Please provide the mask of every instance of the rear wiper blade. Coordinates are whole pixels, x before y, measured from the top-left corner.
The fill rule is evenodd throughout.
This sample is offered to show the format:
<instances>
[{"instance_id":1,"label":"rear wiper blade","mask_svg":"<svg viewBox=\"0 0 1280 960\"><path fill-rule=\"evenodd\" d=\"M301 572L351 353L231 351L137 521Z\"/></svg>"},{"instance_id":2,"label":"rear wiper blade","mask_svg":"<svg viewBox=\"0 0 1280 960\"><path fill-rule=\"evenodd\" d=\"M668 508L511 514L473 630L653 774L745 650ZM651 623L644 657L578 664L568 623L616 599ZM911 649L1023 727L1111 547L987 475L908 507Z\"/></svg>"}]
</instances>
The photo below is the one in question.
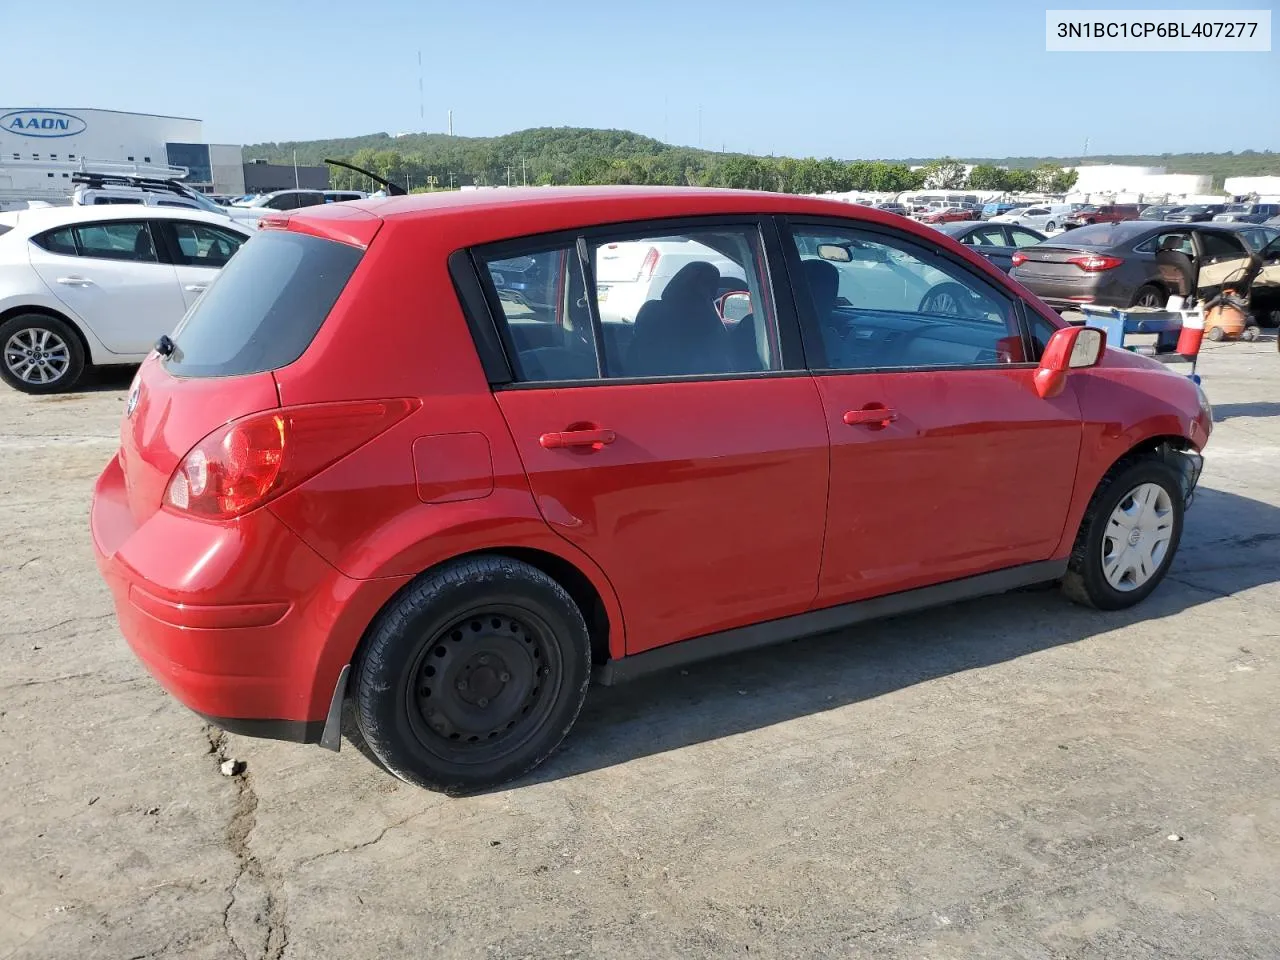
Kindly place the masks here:
<instances>
[{"instance_id":1,"label":"rear wiper blade","mask_svg":"<svg viewBox=\"0 0 1280 960\"><path fill-rule=\"evenodd\" d=\"M386 188L388 195L393 196L402 196L407 195L407 191L404 187L389 181L371 172L344 161L331 159L324 159L325 163L342 167L364 175Z\"/></svg>"}]
</instances>

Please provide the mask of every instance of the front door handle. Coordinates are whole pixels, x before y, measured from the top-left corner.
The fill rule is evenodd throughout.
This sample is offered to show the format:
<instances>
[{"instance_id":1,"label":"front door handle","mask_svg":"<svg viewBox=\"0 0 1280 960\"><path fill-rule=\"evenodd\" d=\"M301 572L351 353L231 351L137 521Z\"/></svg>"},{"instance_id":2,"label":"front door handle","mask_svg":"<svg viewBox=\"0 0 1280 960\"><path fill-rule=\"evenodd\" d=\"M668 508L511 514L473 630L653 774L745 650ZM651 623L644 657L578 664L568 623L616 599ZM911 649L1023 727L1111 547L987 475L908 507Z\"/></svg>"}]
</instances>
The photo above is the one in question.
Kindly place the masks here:
<instances>
[{"instance_id":1,"label":"front door handle","mask_svg":"<svg viewBox=\"0 0 1280 960\"><path fill-rule=\"evenodd\" d=\"M883 407L871 407L862 409L846 411L843 415L843 422L847 425L884 426L898 418L897 411Z\"/></svg>"},{"instance_id":2,"label":"front door handle","mask_svg":"<svg viewBox=\"0 0 1280 960\"><path fill-rule=\"evenodd\" d=\"M202 292L207 288L208 284L206 283L194 283L185 285L184 289L188 292Z\"/></svg>"},{"instance_id":3,"label":"front door handle","mask_svg":"<svg viewBox=\"0 0 1280 960\"><path fill-rule=\"evenodd\" d=\"M560 449L574 447L585 447L597 450L608 444L613 443L616 438L616 433L611 430L595 428L596 429L571 429L566 431L545 433L539 439L540 445L545 449Z\"/></svg>"},{"instance_id":4,"label":"front door handle","mask_svg":"<svg viewBox=\"0 0 1280 960\"><path fill-rule=\"evenodd\" d=\"M87 278L76 276L56 277L57 284L72 286L87 286L92 285L93 281Z\"/></svg>"}]
</instances>

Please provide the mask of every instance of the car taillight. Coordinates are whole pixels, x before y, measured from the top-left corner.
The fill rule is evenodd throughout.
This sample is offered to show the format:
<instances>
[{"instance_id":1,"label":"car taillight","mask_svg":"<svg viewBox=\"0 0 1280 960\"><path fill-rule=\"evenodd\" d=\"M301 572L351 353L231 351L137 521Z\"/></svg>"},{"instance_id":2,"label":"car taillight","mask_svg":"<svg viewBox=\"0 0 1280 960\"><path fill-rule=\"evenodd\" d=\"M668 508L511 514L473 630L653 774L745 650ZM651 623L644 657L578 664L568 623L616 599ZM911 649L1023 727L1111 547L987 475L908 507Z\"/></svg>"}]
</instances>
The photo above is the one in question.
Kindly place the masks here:
<instances>
[{"instance_id":1,"label":"car taillight","mask_svg":"<svg viewBox=\"0 0 1280 960\"><path fill-rule=\"evenodd\" d=\"M1011 258L1011 264L1016 267L1026 262L1028 258L1026 255L1020 252L1015 252Z\"/></svg>"},{"instance_id":2,"label":"car taillight","mask_svg":"<svg viewBox=\"0 0 1280 960\"><path fill-rule=\"evenodd\" d=\"M657 267L660 257L660 253L657 248L650 247L642 263L640 273L640 279L646 281L651 279Z\"/></svg>"},{"instance_id":3,"label":"car taillight","mask_svg":"<svg viewBox=\"0 0 1280 960\"><path fill-rule=\"evenodd\" d=\"M1099 272L1112 269L1121 265L1124 261L1119 258L1109 256L1093 254L1094 255L1082 255L1069 258L1067 262L1076 265L1086 272Z\"/></svg>"},{"instance_id":4,"label":"car taillight","mask_svg":"<svg viewBox=\"0 0 1280 960\"><path fill-rule=\"evenodd\" d=\"M421 404L416 398L309 405L270 410L232 421L213 431L189 451L172 475L165 492L164 504L172 509L208 519L231 519L253 510L343 458L409 415Z\"/></svg>"}]
</instances>

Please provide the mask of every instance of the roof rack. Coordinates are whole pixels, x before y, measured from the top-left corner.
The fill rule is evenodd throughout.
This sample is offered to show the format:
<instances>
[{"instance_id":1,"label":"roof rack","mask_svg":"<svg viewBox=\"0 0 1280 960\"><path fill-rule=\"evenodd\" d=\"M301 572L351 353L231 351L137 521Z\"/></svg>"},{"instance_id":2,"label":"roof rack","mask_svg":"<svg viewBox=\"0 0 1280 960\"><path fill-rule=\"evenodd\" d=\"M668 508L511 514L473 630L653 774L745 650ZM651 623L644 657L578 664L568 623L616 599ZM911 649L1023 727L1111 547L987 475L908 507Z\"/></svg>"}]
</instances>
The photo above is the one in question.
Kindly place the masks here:
<instances>
[{"instance_id":1,"label":"roof rack","mask_svg":"<svg viewBox=\"0 0 1280 960\"><path fill-rule=\"evenodd\" d=\"M191 192L190 188L174 180L122 174L106 174L90 172L74 172L71 177L72 183L84 185L93 188L120 186L134 187L142 190L163 191L182 196L189 196Z\"/></svg>"}]
</instances>

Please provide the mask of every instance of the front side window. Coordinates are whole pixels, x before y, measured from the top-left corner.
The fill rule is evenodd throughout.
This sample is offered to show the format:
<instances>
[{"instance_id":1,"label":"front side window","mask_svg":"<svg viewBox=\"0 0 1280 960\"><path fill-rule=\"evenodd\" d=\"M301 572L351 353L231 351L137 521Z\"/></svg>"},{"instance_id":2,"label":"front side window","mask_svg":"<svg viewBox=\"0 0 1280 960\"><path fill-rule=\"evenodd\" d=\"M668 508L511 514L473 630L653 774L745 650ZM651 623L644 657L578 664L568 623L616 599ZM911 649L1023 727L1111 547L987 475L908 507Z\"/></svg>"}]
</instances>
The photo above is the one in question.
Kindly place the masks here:
<instances>
[{"instance_id":1,"label":"front side window","mask_svg":"<svg viewBox=\"0 0 1280 960\"><path fill-rule=\"evenodd\" d=\"M821 346L824 357L810 359L816 368L850 371L941 366L991 365L1022 361L1021 335L1013 301L969 271L903 238L853 228L799 227L793 235L800 262L797 302L807 302L809 343Z\"/></svg>"},{"instance_id":2,"label":"front side window","mask_svg":"<svg viewBox=\"0 0 1280 960\"><path fill-rule=\"evenodd\" d=\"M754 225L691 229L685 232L593 237L584 241L585 263L576 238L546 245L497 246L479 256L518 380L531 382L628 378L693 377L779 370L780 360L776 322L758 230Z\"/></svg>"},{"instance_id":3,"label":"front side window","mask_svg":"<svg viewBox=\"0 0 1280 960\"><path fill-rule=\"evenodd\" d=\"M1007 244L1001 227L997 225L976 228L966 235L962 242L968 245L984 247L1002 247Z\"/></svg>"},{"instance_id":4,"label":"front side window","mask_svg":"<svg viewBox=\"0 0 1280 960\"><path fill-rule=\"evenodd\" d=\"M171 223L177 245L177 261L182 265L218 268L224 265L239 248L246 238L233 232L202 224L180 221Z\"/></svg>"},{"instance_id":5,"label":"front side window","mask_svg":"<svg viewBox=\"0 0 1280 960\"><path fill-rule=\"evenodd\" d=\"M88 224L70 228L76 253L81 257L151 263L158 262L153 238L147 223L142 221L114 221L109 223ZM68 252L64 247L51 252ZM54 231L60 235L67 231Z\"/></svg>"}]
</instances>

